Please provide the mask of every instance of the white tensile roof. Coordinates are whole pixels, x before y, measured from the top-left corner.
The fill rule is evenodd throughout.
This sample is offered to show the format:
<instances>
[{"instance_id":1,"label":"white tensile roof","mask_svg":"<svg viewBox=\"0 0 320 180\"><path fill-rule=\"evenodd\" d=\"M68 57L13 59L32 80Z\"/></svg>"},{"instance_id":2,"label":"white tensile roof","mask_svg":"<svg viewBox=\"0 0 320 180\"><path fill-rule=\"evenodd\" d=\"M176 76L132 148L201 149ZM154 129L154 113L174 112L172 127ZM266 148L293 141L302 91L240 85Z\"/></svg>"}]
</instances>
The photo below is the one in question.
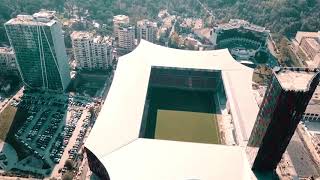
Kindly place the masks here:
<instances>
[{"instance_id":1,"label":"white tensile roof","mask_svg":"<svg viewBox=\"0 0 320 180\"><path fill-rule=\"evenodd\" d=\"M142 138L136 140L130 144L102 158L102 162L105 164L111 180L184 180L250 180L252 175L246 155L242 148L238 146L228 146L208 144L160 140L146 139Z\"/></svg>"},{"instance_id":2,"label":"white tensile roof","mask_svg":"<svg viewBox=\"0 0 320 180\"><path fill-rule=\"evenodd\" d=\"M242 166L247 163L244 151L244 147L249 138L252 129L259 109L252 92L252 78L253 70L235 61L227 49L208 51L192 51L172 49L153 44L142 40L137 48L132 52L124 56L120 57L110 90L95 124L85 144L88 149L104 164L112 180L130 179L134 180L164 179L248 179L250 170L249 166ZM219 145L211 145L198 143L178 142L139 138L140 129L151 69L154 66L198 69L213 70L221 70L223 83L235 126L238 139L239 147L234 147Z\"/></svg>"}]
</instances>

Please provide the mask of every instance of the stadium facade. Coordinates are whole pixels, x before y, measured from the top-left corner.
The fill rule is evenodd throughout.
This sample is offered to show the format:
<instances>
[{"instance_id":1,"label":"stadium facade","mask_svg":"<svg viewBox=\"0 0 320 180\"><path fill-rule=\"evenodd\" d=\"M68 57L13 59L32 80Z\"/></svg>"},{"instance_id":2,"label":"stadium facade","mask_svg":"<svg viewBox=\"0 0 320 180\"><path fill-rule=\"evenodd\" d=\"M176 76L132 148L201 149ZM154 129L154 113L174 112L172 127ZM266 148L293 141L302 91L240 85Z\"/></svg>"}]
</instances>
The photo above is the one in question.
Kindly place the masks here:
<instances>
[{"instance_id":1,"label":"stadium facade","mask_svg":"<svg viewBox=\"0 0 320 180\"><path fill-rule=\"evenodd\" d=\"M124 56L120 57L110 90L95 124L85 144L90 168L94 173L102 179L120 180L125 179L141 180L183 179L251 179L253 175L245 153L245 147L249 138L259 110L252 91L252 80L253 70L235 61L227 49L210 51L191 51L172 49L160 46L141 40L139 46L132 52ZM227 106L230 111L234 123L237 145L230 146L200 143L195 143L144 138L141 134L143 127L143 119L149 86L160 86L164 84L174 86L177 82L181 83L180 88L215 89L214 83L221 84L224 90L227 100ZM175 76L171 78L156 75L164 72L160 69L166 69L170 71L177 71ZM186 81L179 79L182 73L189 73ZM197 79L195 74L199 74L206 78ZM163 79L166 83L160 83ZM180 70L187 70L186 72Z\"/></svg>"},{"instance_id":2,"label":"stadium facade","mask_svg":"<svg viewBox=\"0 0 320 180\"><path fill-rule=\"evenodd\" d=\"M265 47L267 44L267 40L271 31L267 30L263 27L252 24L247 21L238 19L232 19L227 23L223 24L219 24L218 26L213 28L212 37L212 43L219 48L225 48L231 43L228 41L242 41L243 44L248 43L253 48L257 49L260 47Z\"/></svg>"},{"instance_id":3,"label":"stadium facade","mask_svg":"<svg viewBox=\"0 0 320 180\"><path fill-rule=\"evenodd\" d=\"M263 27L252 24L247 21L239 19L229 19L231 20L227 23L220 24L214 27L211 33L211 41L214 46L218 49L228 48L231 54L235 59L243 64L254 68L258 65L265 64L271 67L277 66L278 64L277 60L272 55L269 51L268 46L268 41L271 37L270 35L270 31Z\"/></svg>"}]
</instances>

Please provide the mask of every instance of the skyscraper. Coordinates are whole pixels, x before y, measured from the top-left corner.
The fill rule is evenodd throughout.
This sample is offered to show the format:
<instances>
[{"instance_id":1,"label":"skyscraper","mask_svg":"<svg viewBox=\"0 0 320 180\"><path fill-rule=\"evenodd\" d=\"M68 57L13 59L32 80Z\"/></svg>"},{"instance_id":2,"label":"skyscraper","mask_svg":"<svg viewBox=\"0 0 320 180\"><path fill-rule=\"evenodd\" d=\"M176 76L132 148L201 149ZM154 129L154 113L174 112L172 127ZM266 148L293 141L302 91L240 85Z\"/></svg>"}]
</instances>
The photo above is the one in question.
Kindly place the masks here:
<instances>
[{"instance_id":1,"label":"skyscraper","mask_svg":"<svg viewBox=\"0 0 320 180\"><path fill-rule=\"evenodd\" d=\"M155 42L157 30L157 23L155 22L150 21L146 19L144 19L137 22L137 37L139 41L142 39L146 40L153 43Z\"/></svg>"},{"instance_id":2,"label":"skyscraper","mask_svg":"<svg viewBox=\"0 0 320 180\"><path fill-rule=\"evenodd\" d=\"M70 82L70 74L67 55L62 32L61 25L55 18L55 11L45 11L43 10L31 16L32 15L19 15L5 23L5 28L11 45L15 51L17 62L19 72L24 83L27 88L60 91L65 90Z\"/></svg>"},{"instance_id":3,"label":"skyscraper","mask_svg":"<svg viewBox=\"0 0 320 180\"><path fill-rule=\"evenodd\" d=\"M285 152L286 148L292 137L298 124L302 118L304 112L319 82L320 74L318 69L296 68L282 68L276 67L273 72L273 76L265 95L258 114L257 119L251 134L248 144L248 146L259 147L258 153L254 161L253 170L262 171L270 171L274 170L281 159L283 153Z\"/></svg>"}]
</instances>

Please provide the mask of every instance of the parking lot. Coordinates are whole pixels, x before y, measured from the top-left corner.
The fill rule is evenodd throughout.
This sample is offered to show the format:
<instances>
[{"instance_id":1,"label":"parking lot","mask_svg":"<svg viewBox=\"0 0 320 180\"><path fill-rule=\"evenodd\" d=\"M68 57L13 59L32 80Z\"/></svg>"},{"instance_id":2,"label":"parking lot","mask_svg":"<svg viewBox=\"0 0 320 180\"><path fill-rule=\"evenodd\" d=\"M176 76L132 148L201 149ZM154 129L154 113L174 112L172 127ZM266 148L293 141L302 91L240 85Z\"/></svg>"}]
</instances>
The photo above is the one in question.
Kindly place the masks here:
<instances>
[{"instance_id":1,"label":"parking lot","mask_svg":"<svg viewBox=\"0 0 320 180\"><path fill-rule=\"evenodd\" d=\"M61 157L60 161L57 166L56 165L54 169L51 176L54 177L58 177L62 175L67 171L67 167L65 167L65 162L68 160L75 163L74 164L76 167L78 163L80 163L83 157L82 152L84 140L90 121L89 119L91 115L88 111L86 111L82 113L82 114L79 118L78 122L76 123L77 125L73 128L73 133L68 140L60 138L56 143L63 143L63 147L64 146L66 145L65 150ZM68 135L68 133L66 137L70 136Z\"/></svg>"},{"instance_id":2,"label":"parking lot","mask_svg":"<svg viewBox=\"0 0 320 180\"><path fill-rule=\"evenodd\" d=\"M89 98L81 97L76 97L69 95L43 94L36 93L38 94L26 94L19 98L13 98L10 103L11 106L18 108L24 109L27 113L26 119L21 124L14 134L15 139L19 142L28 153L24 159L20 159L15 168L25 171L41 174L44 176L50 176L59 177L66 171L65 164L66 160L71 160L72 162L76 162L82 158L80 151L82 150L83 142L87 129L90 125L91 114L89 110L94 104Z\"/></svg>"}]
</instances>

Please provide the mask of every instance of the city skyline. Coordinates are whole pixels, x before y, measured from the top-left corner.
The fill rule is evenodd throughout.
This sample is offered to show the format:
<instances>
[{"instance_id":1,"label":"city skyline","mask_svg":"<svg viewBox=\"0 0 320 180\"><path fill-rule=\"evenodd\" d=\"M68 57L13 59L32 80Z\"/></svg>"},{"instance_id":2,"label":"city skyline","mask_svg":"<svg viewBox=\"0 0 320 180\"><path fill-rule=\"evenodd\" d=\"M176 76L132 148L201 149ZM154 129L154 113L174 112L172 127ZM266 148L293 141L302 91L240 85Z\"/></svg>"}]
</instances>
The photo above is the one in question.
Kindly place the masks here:
<instances>
[{"instance_id":1,"label":"city skyline","mask_svg":"<svg viewBox=\"0 0 320 180\"><path fill-rule=\"evenodd\" d=\"M194 10L180 12L190 1L185 1L177 11L170 8L164 9L156 5L146 9L143 4L133 8L125 1L119 3L114 11L105 10L93 11L89 7L94 4L98 10L108 4L111 10L113 2L107 2L103 5L98 1L84 5L65 1L60 10L50 8L51 4L41 6L58 11L34 8L31 13L15 13L2 17L6 40L0 35L0 161L0 178L14 177L43 179L84 180L89 178L118 180L129 179L139 180L187 178L204 179L260 179L261 174L269 179L320 178L320 83L320 31L308 32L305 27L297 31L293 28L290 36L279 36L272 25L260 22L261 17L254 19L243 16L216 15L221 13L210 10L210 6L216 2L208 3L197 0L192 3ZM152 16L144 11L153 11ZM131 10L138 11L133 16Z\"/></svg>"}]
</instances>

